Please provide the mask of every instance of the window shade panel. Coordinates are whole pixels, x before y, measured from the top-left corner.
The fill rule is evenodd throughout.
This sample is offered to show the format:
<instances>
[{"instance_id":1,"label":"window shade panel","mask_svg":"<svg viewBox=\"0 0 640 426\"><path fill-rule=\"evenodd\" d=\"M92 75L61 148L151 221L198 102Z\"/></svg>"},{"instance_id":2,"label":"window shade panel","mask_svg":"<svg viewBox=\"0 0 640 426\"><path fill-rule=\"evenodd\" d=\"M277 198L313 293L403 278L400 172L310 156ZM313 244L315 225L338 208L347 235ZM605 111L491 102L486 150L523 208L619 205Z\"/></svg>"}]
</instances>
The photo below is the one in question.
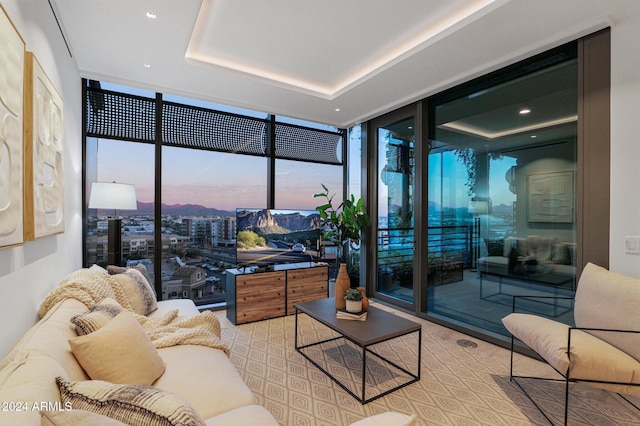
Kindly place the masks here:
<instances>
[{"instance_id":1,"label":"window shade panel","mask_svg":"<svg viewBox=\"0 0 640 426\"><path fill-rule=\"evenodd\" d=\"M87 88L87 95L87 135L93 137L99 137L144 142L155 142L155 99L146 98L128 94L112 92L94 88Z\"/></svg>"},{"instance_id":2,"label":"window shade panel","mask_svg":"<svg viewBox=\"0 0 640 426\"><path fill-rule=\"evenodd\" d=\"M216 151L258 155L265 155L267 143L267 122L264 120L186 105L167 102L163 104L163 124L162 128L163 144Z\"/></svg>"},{"instance_id":3,"label":"window shade panel","mask_svg":"<svg viewBox=\"0 0 640 426\"><path fill-rule=\"evenodd\" d=\"M275 130L275 158L294 160L308 161L318 163L338 165L342 164L338 156L338 145L342 138L342 134L280 123L276 123Z\"/></svg>"}]
</instances>

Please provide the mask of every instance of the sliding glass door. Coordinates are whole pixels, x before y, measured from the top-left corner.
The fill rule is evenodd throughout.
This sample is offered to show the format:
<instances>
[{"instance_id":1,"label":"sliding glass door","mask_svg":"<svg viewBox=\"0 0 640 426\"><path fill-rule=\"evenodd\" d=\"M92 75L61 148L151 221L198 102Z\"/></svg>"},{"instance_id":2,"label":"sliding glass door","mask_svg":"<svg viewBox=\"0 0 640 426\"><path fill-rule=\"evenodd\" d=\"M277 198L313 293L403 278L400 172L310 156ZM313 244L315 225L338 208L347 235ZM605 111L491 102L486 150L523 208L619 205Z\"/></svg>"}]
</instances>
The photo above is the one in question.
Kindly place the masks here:
<instances>
[{"instance_id":1,"label":"sliding glass door","mask_svg":"<svg viewBox=\"0 0 640 426\"><path fill-rule=\"evenodd\" d=\"M377 261L377 286L376 290L379 295L393 299L397 302L413 305L415 285L414 281L415 247L414 216L415 158L414 153L415 131L415 117L411 115L397 117L392 115L387 122L382 123L375 128L377 168L376 178L377 194L377 206L374 224L376 231L375 254Z\"/></svg>"}]
</instances>

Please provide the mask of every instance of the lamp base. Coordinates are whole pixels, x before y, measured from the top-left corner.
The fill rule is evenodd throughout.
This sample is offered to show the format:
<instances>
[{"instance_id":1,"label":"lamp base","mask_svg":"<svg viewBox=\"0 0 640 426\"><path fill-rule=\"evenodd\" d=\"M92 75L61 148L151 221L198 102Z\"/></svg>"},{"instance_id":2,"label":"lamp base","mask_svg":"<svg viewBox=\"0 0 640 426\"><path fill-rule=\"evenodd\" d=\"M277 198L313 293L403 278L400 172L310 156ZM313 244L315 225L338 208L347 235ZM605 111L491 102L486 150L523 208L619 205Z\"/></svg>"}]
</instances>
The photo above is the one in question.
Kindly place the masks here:
<instances>
[{"instance_id":1,"label":"lamp base","mask_svg":"<svg viewBox=\"0 0 640 426\"><path fill-rule=\"evenodd\" d=\"M121 218L108 218L108 234L107 257L107 264L110 265L122 266L122 249L121 238L122 240L121 231Z\"/></svg>"}]
</instances>

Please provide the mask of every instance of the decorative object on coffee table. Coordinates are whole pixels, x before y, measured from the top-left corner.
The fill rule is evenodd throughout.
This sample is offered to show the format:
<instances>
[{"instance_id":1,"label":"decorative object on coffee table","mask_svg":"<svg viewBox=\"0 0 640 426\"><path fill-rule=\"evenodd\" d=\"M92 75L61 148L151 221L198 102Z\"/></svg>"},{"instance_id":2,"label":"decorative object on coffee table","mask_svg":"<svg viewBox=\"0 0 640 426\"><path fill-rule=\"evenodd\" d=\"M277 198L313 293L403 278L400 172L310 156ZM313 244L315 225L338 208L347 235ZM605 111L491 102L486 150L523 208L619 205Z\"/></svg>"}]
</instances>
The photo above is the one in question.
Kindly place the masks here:
<instances>
[{"instance_id":1,"label":"decorative object on coffee table","mask_svg":"<svg viewBox=\"0 0 640 426\"><path fill-rule=\"evenodd\" d=\"M346 308L347 312L353 313L357 313L362 311L362 303L363 297L361 293L357 289L349 288L344 295L344 299L346 302Z\"/></svg>"},{"instance_id":2,"label":"decorative object on coffee table","mask_svg":"<svg viewBox=\"0 0 640 426\"><path fill-rule=\"evenodd\" d=\"M346 300L343 298L347 290L350 289L350 280L349 276L347 272L347 266L345 263L341 263L339 271L335 283L335 287L336 309L338 310L345 309L346 305Z\"/></svg>"},{"instance_id":3,"label":"decorative object on coffee table","mask_svg":"<svg viewBox=\"0 0 640 426\"><path fill-rule=\"evenodd\" d=\"M357 290L361 293L362 297L362 310L365 311L368 309L369 305L369 301L367 297L366 296L366 291L365 287L357 287Z\"/></svg>"}]
</instances>

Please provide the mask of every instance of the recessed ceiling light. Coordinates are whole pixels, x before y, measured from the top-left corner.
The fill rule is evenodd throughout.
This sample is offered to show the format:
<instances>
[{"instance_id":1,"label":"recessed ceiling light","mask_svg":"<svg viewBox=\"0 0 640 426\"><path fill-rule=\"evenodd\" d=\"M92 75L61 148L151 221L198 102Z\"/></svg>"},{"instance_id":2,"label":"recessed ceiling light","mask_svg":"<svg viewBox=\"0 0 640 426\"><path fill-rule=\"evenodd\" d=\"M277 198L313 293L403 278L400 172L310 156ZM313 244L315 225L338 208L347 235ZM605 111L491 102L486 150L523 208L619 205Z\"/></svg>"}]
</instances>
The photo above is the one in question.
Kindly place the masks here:
<instances>
[{"instance_id":1,"label":"recessed ceiling light","mask_svg":"<svg viewBox=\"0 0 640 426\"><path fill-rule=\"evenodd\" d=\"M335 111L338 112L340 111L340 108L335 108Z\"/></svg>"},{"instance_id":2,"label":"recessed ceiling light","mask_svg":"<svg viewBox=\"0 0 640 426\"><path fill-rule=\"evenodd\" d=\"M146 16L150 19L156 19L156 14L150 11L146 13Z\"/></svg>"},{"instance_id":3,"label":"recessed ceiling light","mask_svg":"<svg viewBox=\"0 0 640 426\"><path fill-rule=\"evenodd\" d=\"M528 114L532 111L530 109L524 108L519 111L519 114L524 115L524 114Z\"/></svg>"},{"instance_id":4,"label":"recessed ceiling light","mask_svg":"<svg viewBox=\"0 0 640 426\"><path fill-rule=\"evenodd\" d=\"M531 138L535 138L538 136L534 135L531 135Z\"/></svg>"},{"instance_id":5,"label":"recessed ceiling light","mask_svg":"<svg viewBox=\"0 0 640 426\"><path fill-rule=\"evenodd\" d=\"M149 68L152 66L148 63L145 63L144 66L145 68Z\"/></svg>"}]
</instances>

